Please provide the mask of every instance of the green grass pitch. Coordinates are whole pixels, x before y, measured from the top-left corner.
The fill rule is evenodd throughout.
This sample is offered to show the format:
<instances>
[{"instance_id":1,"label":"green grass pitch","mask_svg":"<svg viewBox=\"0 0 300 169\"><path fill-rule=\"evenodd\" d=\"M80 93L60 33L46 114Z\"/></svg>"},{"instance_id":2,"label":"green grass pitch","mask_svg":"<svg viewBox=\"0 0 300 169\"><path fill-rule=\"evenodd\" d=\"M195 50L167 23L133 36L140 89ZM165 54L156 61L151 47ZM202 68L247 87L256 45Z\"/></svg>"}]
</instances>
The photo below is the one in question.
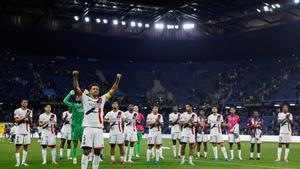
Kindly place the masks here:
<instances>
[{"instance_id":1,"label":"green grass pitch","mask_svg":"<svg viewBox=\"0 0 300 169\"><path fill-rule=\"evenodd\" d=\"M163 154L165 158L159 165L155 165L153 159L150 165L146 165L145 161L146 147L146 141L145 138L142 142L142 153L139 159L134 158L135 163L122 165L118 163L114 165L110 165L109 146L105 140L106 146L104 152L105 156L105 160L101 162L99 168L106 169L145 169L154 169L158 168L163 169L187 169L192 168L215 169L300 169L300 144L294 144L290 145L290 154L288 163L282 162L274 162L277 152L277 143L263 143L262 145L261 160L249 160L249 142L243 142L242 145L243 150L242 154L244 159L241 161L237 159L237 151L235 151L235 160L228 162L224 162L220 149L219 150L219 161L215 161L211 158L213 157L211 146L208 147L208 153L209 159L207 160L202 159L198 160L194 159L195 166L191 166L187 163L183 166L179 166L180 160L172 158L171 140L164 140L164 147L170 147L170 150L164 150ZM36 139L33 139L30 148L27 159L27 163L31 166L27 167L22 166L18 168L45 169L80 169L80 157L78 154L79 160L77 165L73 165L71 160L69 161L65 159L57 159L58 165L51 164L51 151L48 149L47 156L48 163L44 166L41 165L42 160L41 153L41 148ZM15 164L15 151L14 144L10 143L6 140L4 143L0 143L0 169L13 169ZM229 155L228 144L226 144L227 152ZM116 161L119 162L119 157L116 155ZM58 146L61 140L57 140ZM89 168L91 168L91 161L89 164ZM57 147L57 157L59 152ZM77 151L81 154L82 151ZM284 149L282 154L284 156ZM65 150L64 155L67 154Z\"/></svg>"}]
</instances>

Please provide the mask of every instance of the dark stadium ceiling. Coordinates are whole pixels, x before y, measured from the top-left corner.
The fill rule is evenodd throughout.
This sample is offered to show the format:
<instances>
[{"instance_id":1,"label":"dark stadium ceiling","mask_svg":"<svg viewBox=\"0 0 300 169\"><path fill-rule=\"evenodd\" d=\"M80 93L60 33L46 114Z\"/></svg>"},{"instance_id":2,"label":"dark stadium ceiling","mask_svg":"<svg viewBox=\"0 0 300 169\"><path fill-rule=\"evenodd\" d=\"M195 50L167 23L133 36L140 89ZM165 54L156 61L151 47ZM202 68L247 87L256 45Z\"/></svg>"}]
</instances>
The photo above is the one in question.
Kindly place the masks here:
<instances>
[{"instance_id":1,"label":"dark stadium ceiling","mask_svg":"<svg viewBox=\"0 0 300 169\"><path fill-rule=\"evenodd\" d=\"M94 33L110 34L122 36L145 37L159 38L164 37L177 39L186 38L197 38L221 35L230 35L263 28L298 20L300 19L300 5L294 0L167 0L110 0L112 1L104 0L2 0L0 3L0 21L1 25L17 26L22 27L51 29L52 30L75 31ZM119 21L130 21L134 20L138 22L150 24L150 28L140 27L131 28L130 26L122 27L117 27L110 24L104 25L96 24L95 18L105 18L111 21L116 18ZM181 25L186 22L195 23L195 29L188 31L183 31L182 29L174 30L169 30L165 29L160 31L155 30L153 25L158 22L174 24L175 25ZM74 16L81 18L87 16L91 18L91 22L85 24L83 19L74 22ZM268 4L270 10L264 12L264 7ZM279 7L272 8L272 4L279 4Z\"/></svg>"}]
</instances>

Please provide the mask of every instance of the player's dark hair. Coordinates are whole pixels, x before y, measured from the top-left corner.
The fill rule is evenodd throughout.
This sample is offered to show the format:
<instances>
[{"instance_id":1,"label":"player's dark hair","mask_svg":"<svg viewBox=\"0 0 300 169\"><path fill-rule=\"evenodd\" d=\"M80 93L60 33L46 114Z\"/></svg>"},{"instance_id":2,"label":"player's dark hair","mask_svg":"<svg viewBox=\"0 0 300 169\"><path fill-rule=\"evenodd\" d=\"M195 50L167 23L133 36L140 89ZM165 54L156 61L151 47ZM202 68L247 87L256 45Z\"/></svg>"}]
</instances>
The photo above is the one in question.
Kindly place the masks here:
<instances>
[{"instance_id":1,"label":"player's dark hair","mask_svg":"<svg viewBox=\"0 0 300 169\"><path fill-rule=\"evenodd\" d=\"M94 83L90 84L87 88L87 90L89 90L94 86L98 86L96 87L100 88L100 85L97 83Z\"/></svg>"},{"instance_id":2,"label":"player's dark hair","mask_svg":"<svg viewBox=\"0 0 300 169\"><path fill-rule=\"evenodd\" d=\"M20 103L24 102L22 101L27 101L28 103L28 99L21 99Z\"/></svg>"},{"instance_id":3,"label":"player's dark hair","mask_svg":"<svg viewBox=\"0 0 300 169\"><path fill-rule=\"evenodd\" d=\"M154 104L150 107L153 109L154 107L158 107L156 108L160 107L156 104Z\"/></svg>"},{"instance_id":4,"label":"player's dark hair","mask_svg":"<svg viewBox=\"0 0 300 169\"><path fill-rule=\"evenodd\" d=\"M229 110L230 109L235 109L236 111L236 107L234 106L230 106Z\"/></svg>"},{"instance_id":5,"label":"player's dark hair","mask_svg":"<svg viewBox=\"0 0 300 169\"><path fill-rule=\"evenodd\" d=\"M191 103L189 103L185 105L188 105L193 108L193 105Z\"/></svg>"}]
</instances>

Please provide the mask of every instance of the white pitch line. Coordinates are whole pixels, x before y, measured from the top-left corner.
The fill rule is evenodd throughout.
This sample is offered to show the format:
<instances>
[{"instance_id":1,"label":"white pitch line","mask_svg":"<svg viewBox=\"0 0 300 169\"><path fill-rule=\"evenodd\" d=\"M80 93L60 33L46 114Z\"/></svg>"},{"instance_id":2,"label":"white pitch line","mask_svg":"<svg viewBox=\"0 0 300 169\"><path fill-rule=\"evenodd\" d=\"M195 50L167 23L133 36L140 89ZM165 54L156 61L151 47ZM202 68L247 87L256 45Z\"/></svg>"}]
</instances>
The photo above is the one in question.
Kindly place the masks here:
<instances>
[{"instance_id":1,"label":"white pitch line","mask_svg":"<svg viewBox=\"0 0 300 169\"><path fill-rule=\"evenodd\" d=\"M223 163L221 164L235 165L242 166L253 167L262 168L267 169L265 168L270 169L284 169L282 168L287 169L296 169L294 168L279 167L266 166L258 165L254 165L240 164L236 163L224 162L207 162L213 164L218 164Z\"/></svg>"}]
</instances>

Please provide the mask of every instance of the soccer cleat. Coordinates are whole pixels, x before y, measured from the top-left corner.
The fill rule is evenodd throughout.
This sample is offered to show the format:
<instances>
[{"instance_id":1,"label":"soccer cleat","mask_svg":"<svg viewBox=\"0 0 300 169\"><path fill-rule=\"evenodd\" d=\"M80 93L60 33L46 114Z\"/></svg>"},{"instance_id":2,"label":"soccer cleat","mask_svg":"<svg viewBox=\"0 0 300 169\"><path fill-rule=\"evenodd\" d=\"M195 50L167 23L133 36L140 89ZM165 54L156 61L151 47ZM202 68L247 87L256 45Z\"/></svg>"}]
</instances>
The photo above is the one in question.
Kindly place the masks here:
<instances>
[{"instance_id":1,"label":"soccer cleat","mask_svg":"<svg viewBox=\"0 0 300 169\"><path fill-rule=\"evenodd\" d=\"M229 158L226 158L225 161L228 161L226 162L230 161Z\"/></svg>"},{"instance_id":2,"label":"soccer cleat","mask_svg":"<svg viewBox=\"0 0 300 169\"><path fill-rule=\"evenodd\" d=\"M122 165L126 163L124 162L126 161L122 160L120 162Z\"/></svg>"},{"instance_id":3,"label":"soccer cleat","mask_svg":"<svg viewBox=\"0 0 300 169\"><path fill-rule=\"evenodd\" d=\"M182 166L185 162L185 160L181 160L180 166L181 164Z\"/></svg>"},{"instance_id":4,"label":"soccer cleat","mask_svg":"<svg viewBox=\"0 0 300 169\"><path fill-rule=\"evenodd\" d=\"M160 159L165 159L164 156L160 156Z\"/></svg>"},{"instance_id":5,"label":"soccer cleat","mask_svg":"<svg viewBox=\"0 0 300 169\"><path fill-rule=\"evenodd\" d=\"M232 158L231 156L230 160L234 160L233 156Z\"/></svg>"},{"instance_id":6,"label":"soccer cleat","mask_svg":"<svg viewBox=\"0 0 300 169\"><path fill-rule=\"evenodd\" d=\"M72 157L67 157L67 160L72 160Z\"/></svg>"},{"instance_id":7,"label":"soccer cleat","mask_svg":"<svg viewBox=\"0 0 300 169\"><path fill-rule=\"evenodd\" d=\"M243 160L243 158L241 157L239 157L239 160Z\"/></svg>"},{"instance_id":8,"label":"soccer cleat","mask_svg":"<svg viewBox=\"0 0 300 169\"><path fill-rule=\"evenodd\" d=\"M177 156L173 156L173 159L177 159Z\"/></svg>"},{"instance_id":9,"label":"soccer cleat","mask_svg":"<svg viewBox=\"0 0 300 169\"><path fill-rule=\"evenodd\" d=\"M101 158L99 158L99 161L102 162L104 160Z\"/></svg>"},{"instance_id":10,"label":"soccer cleat","mask_svg":"<svg viewBox=\"0 0 300 169\"><path fill-rule=\"evenodd\" d=\"M146 165L149 165L150 163L150 161L146 161Z\"/></svg>"},{"instance_id":11,"label":"soccer cleat","mask_svg":"<svg viewBox=\"0 0 300 169\"><path fill-rule=\"evenodd\" d=\"M77 163L77 158L75 156L73 159L73 164L76 165Z\"/></svg>"},{"instance_id":12,"label":"soccer cleat","mask_svg":"<svg viewBox=\"0 0 300 169\"><path fill-rule=\"evenodd\" d=\"M21 166L20 165L20 163L18 163L14 166L17 167Z\"/></svg>"},{"instance_id":13,"label":"soccer cleat","mask_svg":"<svg viewBox=\"0 0 300 169\"><path fill-rule=\"evenodd\" d=\"M140 158L140 157L137 153L136 158Z\"/></svg>"},{"instance_id":14,"label":"soccer cleat","mask_svg":"<svg viewBox=\"0 0 300 169\"><path fill-rule=\"evenodd\" d=\"M214 158L215 161L218 161L218 158Z\"/></svg>"},{"instance_id":15,"label":"soccer cleat","mask_svg":"<svg viewBox=\"0 0 300 169\"><path fill-rule=\"evenodd\" d=\"M127 162L133 164L131 163L135 163L131 160L128 160Z\"/></svg>"},{"instance_id":16,"label":"soccer cleat","mask_svg":"<svg viewBox=\"0 0 300 169\"><path fill-rule=\"evenodd\" d=\"M42 165L44 165L48 162L45 161L43 161Z\"/></svg>"},{"instance_id":17,"label":"soccer cleat","mask_svg":"<svg viewBox=\"0 0 300 169\"><path fill-rule=\"evenodd\" d=\"M60 160L64 159L62 158L64 157L59 157Z\"/></svg>"},{"instance_id":18,"label":"soccer cleat","mask_svg":"<svg viewBox=\"0 0 300 169\"><path fill-rule=\"evenodd\" d=\"M201 158L198 156L196 156L196 159L199 160Z\"/></svg>"},{"instance_id":19,"label":"soccer cleat","mask_svg":"<svg viewBox=\"0 0 300 169\"><path fill-rule=\"evenodd\" d=\"M58 163L54 160L53 159L52 164L53 164L57 165Z\"/></svg>"},{"instance_id":20,"label":"soccer cleat","mask_svg":"<svg viewBox=\"0 0 300 169\"><path fill-rule=\"evenodd\" d=\"M193 160L192 162L190 159L189 164L193 166L194 166Z\"/></svg>"},{"instance_id":21,"label":"soccer cleat","mask_svg":"<svg viewBox=\"0 0 300 169\"><path fill-rule=\"evenodd\" d=\"M155 161L155 164L158 165L160 164L160 161Z\"/></svg>"},{"instance_id":22,"label":"soccer cleat","mask_svg":"<svg viewBox=\"0 0 300 169\"><path fill-rule=\"evenodd\" d=\"M209 157L204 157L205 160L209 159L207 158Z\"/></svg>"},{"instance_id":23,"label":"soccer cleat","mask_svg":"<svg viewBox=\"0 0 300 169\"><path fill-rule=\"evenodd\" d=\"M285 162L288 162L288 159L284 159Z\"/></svg>"},{"instance_id":24,"label":"soccer cleat","mask_svg":"<svg viewBox=\"0 0 300 169\"><path fill-rule=\"evenodd\" d=\"M250 157L249 160L254 160L254 158L252 157Z\"/></svg>"},{"instance_id":25,"label":"soccer cleat","mask_svg":"<svg viewBox=\"0 0 300 169\"><path fill-rule=\"evenodd\" d=\"M257 157L257 160L260 160L260 157Z\"/></svg>"},{"instance_id":26,"label":"soccer cleat","mask_svg":"<svg viewBox=\"0 0 300 169\"><path fill-rule=\"evenodd\" d=\"M280 162L282 160L280 159L276 159L275 162Z\"/></svg>"},{"instance_id":27,"label":"soccer cleat","mask_svg":"<svg viewBox=\"0 0 300 169\"><path fill-rule=\"evenodd\" d=\"M25 166L30 166L26 163L24 162L20 165Z\"/></svg>"}]
</instances>

